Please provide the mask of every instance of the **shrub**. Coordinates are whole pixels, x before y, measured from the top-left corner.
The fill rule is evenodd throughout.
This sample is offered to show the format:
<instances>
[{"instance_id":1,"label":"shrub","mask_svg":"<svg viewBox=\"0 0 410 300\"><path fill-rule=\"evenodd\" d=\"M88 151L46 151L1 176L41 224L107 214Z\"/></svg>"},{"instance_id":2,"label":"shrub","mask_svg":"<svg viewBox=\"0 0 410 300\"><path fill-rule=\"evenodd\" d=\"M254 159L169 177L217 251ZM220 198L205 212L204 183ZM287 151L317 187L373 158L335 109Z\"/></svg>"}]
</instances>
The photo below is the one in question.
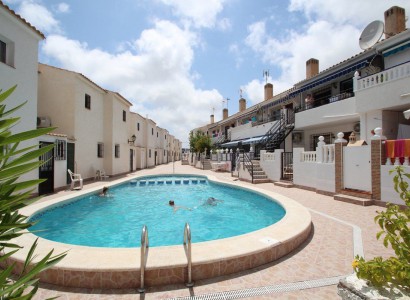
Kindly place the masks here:
<instances>
[{"instance_id":1,"label":"shrub","mask_svg":"<svg viewBox=\"0 0 410 300\"><path fill-rule=\"evenodd\" d=\"M386 285L399 287L408 291L410 290L410 231L409 227L410 221L410 192L408 191L409 185L405 178L410 179L410 174L405 173L403 167L400 166L389 172L396 172L394 179L394 189L399 193L400 197L405 203L405 207L401 209L398 205L388 204L386 211L378 212L374 220L379 225L381 229L376 236L378 240L383 237L383 245L387 247L391 246L397 256L384 259L381 257L376 257L372 260L366 261L361 257L357 256L352 264L356 273L358 278L368 280L374 287L381 287Z\"/></svg>"},{"instance_id":2,"label":"shrub","mask_svg":"<svg viewBox=\"0 0 410 300\"><path fill-rule=\"evenodd\" d=\"M38 148L38 143L24 148L20 146L21 142L36 138L55 129L53 128L38 129L12 134L11 129L21 118L9 116L25 104L24 103L7 111L4 102L11 93L15 90L15 86L4 92L0 91L0 254L0 263L3 267L0 274L0 299L31 299L36 292L39 284L38 274L44 270L59 262L65 255L64 253L53 256L53 249L43 258L34 263L34 254L37 244L37 239L33 244L27 256L21 273L14 275L16 267L15 263L8 264L7 259L22 248L11 240L20 236L34 223L26 222L27 217L18 213L20 209L38 200L38 198L30 199L30 195L34 192L36 186L44 180L20 180L20 176L28 172L38 169L43 162L39 161L39 157L53 148L51 147Z\"/></svg>"}]
</instances>

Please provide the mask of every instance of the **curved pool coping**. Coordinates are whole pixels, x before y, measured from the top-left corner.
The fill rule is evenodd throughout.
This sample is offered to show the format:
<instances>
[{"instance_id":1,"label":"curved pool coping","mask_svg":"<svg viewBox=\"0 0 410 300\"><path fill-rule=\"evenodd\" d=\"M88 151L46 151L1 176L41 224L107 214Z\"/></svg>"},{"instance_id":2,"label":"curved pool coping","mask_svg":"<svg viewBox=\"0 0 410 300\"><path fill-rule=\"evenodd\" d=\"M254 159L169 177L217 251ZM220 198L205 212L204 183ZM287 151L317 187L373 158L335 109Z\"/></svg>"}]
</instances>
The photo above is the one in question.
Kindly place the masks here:
<instances>
[{"instance_id":1,"label":"curved pool coping","mask_svg":"<svg viewBox=\"0 0 410 300\"><path fill-rule=\"evenodd\" d=\"M305 207L290 198L255 187L243 187L239 183L222 181L211 175L207 175L208 180L224 184L251 190L269 197L284 207L286 214L279 222L265 228L242 235L216 240L192 244L192 280L197 280L231 274L256 267L276 260L295 249L307 239L311 230L311 215ZM71 245L38 238L38 245L36 250L37 258L41 258L53 248L55 254L68 251L67 256L56 265L40 274L41 281L62 286L90 288L135 288L140 287L140 248L102 248ZM146 286L162 285L187 282L188 275L186 249L182 245L154 247L148 249L144 281ZM23 215L30 216L39 211L69 199L74 199L92 193L97 193L102 187L97 187L79 191L74 198L72 194L58 198L31 205L20 210ZM16 272L20 271L30 247L38 236L28 232L12 241L24 247L9 259L17 264ZM143 176L134 176L110 182L109 186L117 185ZM198 175L188 173L184 175Z\"/></svg>"}]
</instances>

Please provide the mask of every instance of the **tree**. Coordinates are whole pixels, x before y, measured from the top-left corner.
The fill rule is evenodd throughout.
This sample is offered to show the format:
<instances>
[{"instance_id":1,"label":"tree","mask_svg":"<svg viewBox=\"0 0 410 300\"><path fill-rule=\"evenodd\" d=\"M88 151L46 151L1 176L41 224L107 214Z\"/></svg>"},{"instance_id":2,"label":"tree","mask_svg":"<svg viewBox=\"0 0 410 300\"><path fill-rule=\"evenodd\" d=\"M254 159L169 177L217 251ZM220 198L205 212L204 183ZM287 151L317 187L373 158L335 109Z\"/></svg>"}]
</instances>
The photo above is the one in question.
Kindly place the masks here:
<instances>
[{"instance_id":1,"label":"tree","mask_svg":"<svg viewBox=\"0 0 410 300\"><path fill-rule=\"evenodd\" d=\"M38 274L59 262L67 254L63 253L53 256L53 249L43 258L34 263L34 254L37 244L37 240L33 243L27 256L21 274L15 274L16 263L8 264L7 259L22 248L11 240L24 234L25 230L32 226L33 222L27 222L27 217L18 213L20 209L36 201L38 197L30 199L30 195L35 191L36 186L45 180L40 179L30 180L19 180L21 175L37 169L43 162L38 159L43 154L51 150L53 146L39 148L37 144L26 147L20 147L21 142L36 138L55 129L53 128L36 129L19 133L12 133L11 129L21 118L9 116L22 107L24 103L7 111L4 102L11 93L15 90L15 86L4 92L0 91L0 254L0 262L3 266L0 275L0 299L31 299L37 291L39 282Z\"/></svg>"},{"instance_id":2,"label":"tree","mask_svg":"<svg viewBox=\"0 0 410 300\"><path fill-rule=\"evenodd\" d=\"M390 245L397 256L384 259L381 257L376 257L366 262L364 258L357 256L352 264L354 268L358 278L365 279L369 281L374 287L389 287L391 286L401 288L410 292L410 230L409 226L410 222L410 192L408 189L409 185L405 178L410 179L410 174L405 173L403 167L400 166L389 172L391 173L395 171L394 182L394 189L399 193L400 197L405 203L405 207L401 209L398 205L388 204L385 212L377 212L375 219L381 229L376 236L378 240L384 235L383 244L386 248Z\"/></svg>"},{"instance_id":3,"label":"tree","mask_svg":"<svg viewBox=\"0 0 410 300\"><path fill-rule=\"evenodd\" d=\"M201 153L202 152L206 149L210 150L212 147L211 138L201 131L198 131L194 134L191 130L189 139L190 147L191 152L197 153Z\"/></svg>"}]
</instances>

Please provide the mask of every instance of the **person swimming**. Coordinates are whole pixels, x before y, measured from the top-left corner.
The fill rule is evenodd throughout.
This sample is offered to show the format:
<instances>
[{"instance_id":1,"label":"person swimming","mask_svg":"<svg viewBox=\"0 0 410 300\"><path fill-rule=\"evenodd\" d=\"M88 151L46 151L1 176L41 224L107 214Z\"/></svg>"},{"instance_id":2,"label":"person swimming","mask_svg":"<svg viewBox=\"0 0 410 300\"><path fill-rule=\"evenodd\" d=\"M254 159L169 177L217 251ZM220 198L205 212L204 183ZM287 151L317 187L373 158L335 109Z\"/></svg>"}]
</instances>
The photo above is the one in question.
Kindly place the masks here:
<instances>
[{"instance_id":1,"label":"person swimming","mask_svg":"<svg viewBox=\"0 0 410 300\"><path fill-rule=\"evenodd\" d=\"M209 197L205 202L203 205L217 206L216 205L218 204L216 203L221 203L225 201L221 200L219 200L213 197Z\"/></svg>"},{"instance_id":2,"label":"person swimming","mask_svg":"<svg viewBox=\"0 0 410 300\"><path fill-rule=\"evenodd\" d=\"M179 206L175 205L175 204L174 200L169 200L169 206L173 207L174 212L175 212L180 209L183 209L191 211L193 209L189 208L188 208L184 206Z\"/></svg>"}]
</instances>

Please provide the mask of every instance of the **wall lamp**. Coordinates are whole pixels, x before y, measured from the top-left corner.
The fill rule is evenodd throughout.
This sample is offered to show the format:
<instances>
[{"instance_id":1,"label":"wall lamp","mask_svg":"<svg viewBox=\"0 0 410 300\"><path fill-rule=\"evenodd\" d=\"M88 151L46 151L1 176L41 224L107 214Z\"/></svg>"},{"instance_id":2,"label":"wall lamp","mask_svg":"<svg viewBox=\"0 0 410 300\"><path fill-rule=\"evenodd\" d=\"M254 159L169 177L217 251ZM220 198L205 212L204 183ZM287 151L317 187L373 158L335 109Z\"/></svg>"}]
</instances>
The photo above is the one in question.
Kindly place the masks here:
<instances>
[{"instance_id":1,"label":"wall lamp","mask_svg":"<svg viewBox=\"0 0 410 300\"><path fill-rule=\"evenodd\" d=\"M134 133L131 137L132 138L128 140L129 145L134 145L134 143L136 139L136 137Z\"/></svg>"}]
</instances>

